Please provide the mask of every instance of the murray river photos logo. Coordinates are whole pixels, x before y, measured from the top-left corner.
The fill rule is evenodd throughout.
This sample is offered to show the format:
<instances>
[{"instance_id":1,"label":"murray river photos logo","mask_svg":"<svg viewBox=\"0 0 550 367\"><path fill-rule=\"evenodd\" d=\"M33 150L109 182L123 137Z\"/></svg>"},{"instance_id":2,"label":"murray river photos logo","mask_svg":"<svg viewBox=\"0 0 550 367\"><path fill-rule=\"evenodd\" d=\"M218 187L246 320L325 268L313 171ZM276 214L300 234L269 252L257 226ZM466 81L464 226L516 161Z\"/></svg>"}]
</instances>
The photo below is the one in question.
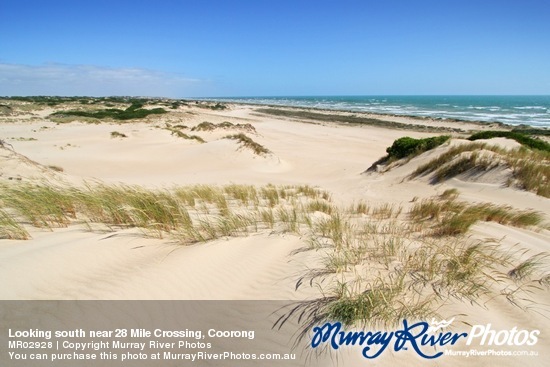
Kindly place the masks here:
<instances>
[{"instance_id":1,"label":"murray river photos logo","mask_svg":"<svg viewBox=\"0 0 550 367\"><path fill-rule=\"evenodd\" d=\"M346 331L340 322L328 322L321 326L316 326L312 329L313 333L311 345L314 349L324 344L335 350L345 346L360 346L363 357L370 359L378 357L387 349L392 349L396 352L404 350L412 350L422 357L428 359L433 359L442 356L445 352L436 347L447 347L463 342L467 346L532 346L537 343L540 330L518 330L517 326L507 330L494 330L490 324L472 326L470 331L458 333L444 330L452 324L454 318L448 321L444 320L438 322L432 319L431 324L424 321L413 323L403 320L402 328L392 331Z\"/></svg>"}]
</instances>

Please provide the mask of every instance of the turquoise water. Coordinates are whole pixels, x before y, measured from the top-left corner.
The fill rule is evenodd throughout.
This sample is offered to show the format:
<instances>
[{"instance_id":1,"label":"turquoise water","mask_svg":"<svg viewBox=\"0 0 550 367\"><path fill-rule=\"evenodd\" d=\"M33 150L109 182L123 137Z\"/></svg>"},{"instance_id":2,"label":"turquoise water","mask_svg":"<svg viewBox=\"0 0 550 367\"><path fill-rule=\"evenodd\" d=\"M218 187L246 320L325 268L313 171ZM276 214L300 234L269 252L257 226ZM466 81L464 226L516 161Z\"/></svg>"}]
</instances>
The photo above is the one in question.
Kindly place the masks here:
<instances>
[{"instance_id":1,"label":"turquoise water","mask_svg":"<svg viewBox=\"0 0 550 367\"><path fill-rule=\"evenodd\" d=\"M458 119L463 120L489 122L500 122L513 125L523 124L538 127L550 127L550 96L317 96L313 97L251 97L229 98L211 98L220 101L230 101L246 103L304 107L389 114Z\"/></svg>"}]
</instances>

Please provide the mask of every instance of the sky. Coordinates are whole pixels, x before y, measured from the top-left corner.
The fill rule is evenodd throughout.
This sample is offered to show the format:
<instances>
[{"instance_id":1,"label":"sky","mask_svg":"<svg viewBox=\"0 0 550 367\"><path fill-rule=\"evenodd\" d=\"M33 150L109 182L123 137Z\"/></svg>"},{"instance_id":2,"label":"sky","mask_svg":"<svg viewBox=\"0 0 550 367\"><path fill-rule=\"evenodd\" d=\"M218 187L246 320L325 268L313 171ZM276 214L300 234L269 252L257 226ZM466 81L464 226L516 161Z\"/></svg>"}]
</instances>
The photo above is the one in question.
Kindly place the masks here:
<instances>
[{"instance_id":1,"label":"sky","mask_svg":"<svg viewBox=\"0 0 550 367\"><path fill-rule=\"evenodd\" d=\"M216 1L200 0L90 0L86 1L26 0L0 0L0 95L80 95L93 96L126 95L184 98L198 97L337 95L550 94L550 0L474 0L319 0L315 1L295 0Z\"/></svg>"}]
</instances>

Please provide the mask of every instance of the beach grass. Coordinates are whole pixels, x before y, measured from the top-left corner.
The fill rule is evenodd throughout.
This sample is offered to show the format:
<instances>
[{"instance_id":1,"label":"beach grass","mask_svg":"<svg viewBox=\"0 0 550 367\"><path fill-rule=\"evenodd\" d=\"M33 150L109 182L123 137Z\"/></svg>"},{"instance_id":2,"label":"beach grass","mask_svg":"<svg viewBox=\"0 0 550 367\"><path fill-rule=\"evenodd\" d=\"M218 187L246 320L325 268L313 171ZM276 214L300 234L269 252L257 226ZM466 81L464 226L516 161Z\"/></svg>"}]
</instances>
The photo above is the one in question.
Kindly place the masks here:
<instances>
[{"instance_id":1,"label":"beach grass","mask_svg":"<svg viewBox=\"0 0 550 367\"><path fill-rule=\"evenodd\" d=\"M26 240L30 239L30 235L21 224L17 222L14 218L5 211L0 209L0 239L22 240Z\"/></svg>"},{"instance_id":2,"label":"beach grass","mask_svg":"<svg viewBox=\"0 0 550 367\"><path fill-rule=\"evenodd\" d=\"M432 183L439 183L462 174L477 174L490 171L496 168L503 167L511 170L511 178L505 183L509 186L517 187L544 197L550 197L550 152L522 147L516 149L508 150L496 146L480 143L471 143L453 146L439 156L420 166L409 176L412 178L432 174Z\"/></svg>"},{"instance_id":3,"label":"beach grass","mask_svg":"<svg viewBox=\"0 0 550 367\"><path fill-rule=\"evenodd\" d=\"M251 150L258 155L266 155L271 153L271 151L255 141L243 133L235 134L225 136L224 138L227 139L237 140L241 145L243 147L247 148Z\"/></svg>"},{"instance_id":4,"label":"beach grass","mask_svg":"<svg viewBox=\"0 0 550 367\"><path fill-rule=\"evenodd\" d=\"M467 233L471 226L480 221L490 221L505 225L520 227L536 226L542 222L543 218L541 213L531 210L518 210L508 206L498 205L489 203L475 204L470 204L455 200L456 196L454 195L445 194L433 199L426 199L416 203L412 207L409 212L411 220L419 222L432 222L432 235L437 236L455 236Z\"/></svg>"},{"instance_id":5,"label":"beach grass","mask_svg":"<svg viewBox=\"0 0 550 367\"><path fill-rule=\"evenodd\" d=\"M57 227L81 224L89 231L100 225L112 232L125 228L139 228L144 236L169 239L182 245L198 244L221 238L246 236L263 231L302 237L312 251L320 251L322 268L311 270L311 285L322 277L319 283L323 296L313 301L301 302L297 307L308 313L305 322L336 319L347 325L394 325L404 318L421 318L438 315L439 309L452 300L484 305L500 296L521 307L530 299L521 292L531 286L543 284L550 276L547 272L547 255L543 253L532 256L504 249L497 240L472 240L466 235L471 225L479 221L493 221L507 225L525 227L540 225L542 214L531 211L518 211L508 207L487 203L473 204L457 201L457 191L449 190L434 198L415 202L407 215L403 215L401 206L386 204L375 206L362 202L346 207L335 205L326 191L308 185L266 186L261 187L234 184L225 186L205 185L180 186L169 190L151 190L139 186L90 184L85 187L63 187L23 184L2 184L0 192L0 237L11 239L30 239L24 224L53 230Z\"/></svg>"}]
</instances>

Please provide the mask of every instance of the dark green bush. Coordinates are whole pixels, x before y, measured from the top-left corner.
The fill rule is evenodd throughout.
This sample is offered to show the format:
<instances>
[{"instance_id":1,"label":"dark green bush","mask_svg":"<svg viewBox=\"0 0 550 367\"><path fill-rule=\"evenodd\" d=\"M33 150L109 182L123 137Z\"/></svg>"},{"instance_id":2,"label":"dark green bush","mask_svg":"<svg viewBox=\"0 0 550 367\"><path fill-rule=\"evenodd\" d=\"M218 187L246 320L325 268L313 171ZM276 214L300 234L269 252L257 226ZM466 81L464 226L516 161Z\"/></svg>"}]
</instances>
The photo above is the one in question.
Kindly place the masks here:
<instances>
[{"instance_id":1,"label":"dark green bush","mask_svg":"<svg viewBox=\"0 0 550 367\"><path fill-rule=\"evenodd\" d=\"M420 154L426 151L433 149L438 146L450 139L450 136L446 135L440 136L421 139L417 139L409 137L403 137L396 140L394 142L391 146L386 149L386 151L388 154L388 158L394 158L399 159Z\"/></svg>"}]
</instances>

